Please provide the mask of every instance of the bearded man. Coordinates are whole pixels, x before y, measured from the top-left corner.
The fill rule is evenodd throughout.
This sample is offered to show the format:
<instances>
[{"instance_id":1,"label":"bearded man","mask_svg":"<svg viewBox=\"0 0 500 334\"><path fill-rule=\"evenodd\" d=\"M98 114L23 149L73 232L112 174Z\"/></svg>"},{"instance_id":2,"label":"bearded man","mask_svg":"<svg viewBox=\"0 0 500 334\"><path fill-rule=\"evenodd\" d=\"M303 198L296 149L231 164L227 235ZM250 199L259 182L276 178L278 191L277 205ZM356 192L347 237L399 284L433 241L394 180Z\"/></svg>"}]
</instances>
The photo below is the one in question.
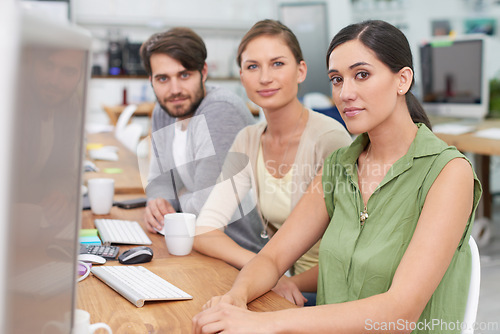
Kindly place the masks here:
<instances>
[{"instance_id":1,"label":"bearded man","mask_svg":"<svg viewBox=\"0 0 500 334\"><path fill-rule=\"evenodd\" d=\"M152 35L141 47L140 54L157 99L152 118L152 155L146 190L148 200L144 220L149 231L162 230L164 214L175 212L199 213L217 179L221 171L223 163L237 133L244 127L253 123L253 117L243 101L234 93L224 88L206 85L207 75L206 48L202 38L190 29L178 27Z\"/></svg>"}]
</instances>

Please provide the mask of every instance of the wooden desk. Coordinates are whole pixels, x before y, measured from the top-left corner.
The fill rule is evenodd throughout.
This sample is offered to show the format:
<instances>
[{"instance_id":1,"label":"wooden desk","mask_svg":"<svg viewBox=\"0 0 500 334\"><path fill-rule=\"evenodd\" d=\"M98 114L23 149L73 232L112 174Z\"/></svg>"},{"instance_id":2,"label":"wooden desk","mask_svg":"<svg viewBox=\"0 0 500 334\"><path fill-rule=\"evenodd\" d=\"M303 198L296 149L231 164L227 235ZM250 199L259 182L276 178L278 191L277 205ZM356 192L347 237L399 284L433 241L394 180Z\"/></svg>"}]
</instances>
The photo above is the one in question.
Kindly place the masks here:
<instances>
[{"instance_id":1,"label":"wooden desk","mask_svg":"<svg viewBox=\"0 0 500 334\"><path fill-rule=\"evenodd\" d=\"M144 194L144 188L140 173L138 159L136 155L120 143L115 137L113 132L109 132L105 133L87 134L87 143L97 143L102 144L105 146L114 146L118 147L118 151L119 161L109 161L97 160L93 161L99 169L99 172L84 172L84 178L85 181L92 178L113 178L115 181L115 194L127 194L131 193L138 194ZM122 173L106 173L106 169L115 169L117 168L121 169Z\"/></svg>"},{"instance_id":2,"label":"wooden desk","mask_svg":"<svg viewBox=\"0 0 500 334\"><path fill-rule=\"evenodd\" d=\"M203 304L213 296L222 294L228 291L238 273L238 270L219 260L207 257L195 252L187 256L177 257L168 254L163 236L156 234L148 234L153 243L154 256L152 261L142 265L193 296L193 300L183 301L153 302L146 302L142 308L138 308L128 301L97 278L91 275L78 284L77 297L77 307L88 311L91 315L91 322L106 322L112 329L114 334L127 333L135 334L148 333L191 333L191 320L193 316L201 311ZM269 311L297 307L273 292L270 292L249 304L249 309L255 311ZM143 208L129 210L125 210L114 207L109 216L99 216L142 221ZM93 227L93 221L96 217L89 211L84 211L82 218L82 227L87 228ZM109 261L104 265L121 265L116 261ZM120 246L120 253L127 249L132 246Z\"/></svg>"},{"instance_id":3,"label":"wooden desk","mask_svg":"<svg viewBox=\"0 0 500 334\"><path fill-rule=\"evenodd\" d=\"M459 150L463 152L468 152L487 156L496 155L500 155L500 140L496 140L478 137L473 133L469 133L456 135L436 133L436 135L450 145L454 146ZM482 122L477 126L477 130L480 130L490 128L500 128L500 120L496 119L490 119Z\"/></svg>"},{"instance_id":4,"label":"wooden desk","mask_svg":"<svg viewBox=\"0 0 500 334\"><path fill-rule=\"evenodd\" d=\"M125 109L126 105L122 105L110 106L104 105L103 108L109 118L112 125L116 125L119 117L122 112ZM155 104L155 102L146 102L137 104L137 109L134 113L133 116L151 117Z\"/></svg>"},{"instance_id":5,"label":"wooden desk","mask_svg":"<svg viewBox=\"0 0 500 334\"><path fill-rule=\"evenodd\" d=\"M492 213L492 198L490 190L490 156L495 155L500 155L500 140L488 139L475 136L474 133L469 133L456 135L436 133L436 135L450 145L454 146L459 150L463 152L468 152L476 154L476 172L481 182L483 189L482 206L481 204L478 210L478 217L483 216L491 219ZM500 128L500 120L496 119L490 119L482 122L477 126L477 130L480 130L490 128Z\"/></svg>"}]
</instances>

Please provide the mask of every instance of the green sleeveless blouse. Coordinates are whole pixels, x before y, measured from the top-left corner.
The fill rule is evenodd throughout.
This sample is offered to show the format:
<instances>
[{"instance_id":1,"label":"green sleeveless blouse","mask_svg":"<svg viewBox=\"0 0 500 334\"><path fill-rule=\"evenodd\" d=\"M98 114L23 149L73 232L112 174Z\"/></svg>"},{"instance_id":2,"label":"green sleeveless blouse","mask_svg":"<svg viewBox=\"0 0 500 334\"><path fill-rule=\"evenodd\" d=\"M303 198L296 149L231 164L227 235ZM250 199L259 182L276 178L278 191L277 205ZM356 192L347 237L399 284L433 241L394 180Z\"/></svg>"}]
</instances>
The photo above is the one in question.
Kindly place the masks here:
<instances>
[{"instance_id":1,"label":"green sleeveless blouse","mask_svg":"<svg viewBox=\"0 0 500 334\"><path fill-rule=\"evenodd\" d=\"M320 245L317 305L347 302L386 292L391 285L394 274L413 235L428 191L444 166L453 158L464 157L455 147L449 146L438 138L424 124L417 124L419 128L417 134L406 155L395 162L367 203L368 217L362 226L360 222L360 213L365 209L358 185L357 168L357 159L370 140L366 134L361 135L349 146L335 151L325 162L323 172L323 186L326 205L331 221L323 237ZM475 210L481 195L481 186L474 173L474 209L448 270L422 313L414 333L460 333L460 327L456 330L445 331L444 326L452 322L462 322L464 315L471 270L471 254L468 244ZM429 326L433 322L441 325Z\"/></svg>"}]
</instances>

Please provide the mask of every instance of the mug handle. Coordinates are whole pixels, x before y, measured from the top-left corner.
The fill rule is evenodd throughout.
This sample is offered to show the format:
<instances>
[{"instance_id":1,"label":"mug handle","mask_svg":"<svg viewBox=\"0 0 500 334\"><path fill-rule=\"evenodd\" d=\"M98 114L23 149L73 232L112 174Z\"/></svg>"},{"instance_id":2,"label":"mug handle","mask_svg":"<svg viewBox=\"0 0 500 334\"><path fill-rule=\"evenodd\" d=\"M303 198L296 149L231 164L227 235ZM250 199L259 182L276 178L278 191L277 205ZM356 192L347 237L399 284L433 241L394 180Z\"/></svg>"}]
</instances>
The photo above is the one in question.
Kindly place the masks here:
<instances>
[{"instance_id":1,"label":"mug handle","mask_svg":"<svg viewBox=\"0 0 500 334\"><path fill-rule=\"evenodd\" d=\"M112 331L110 327L105 323L94 323L96 324L91 324L89 327L89 333L94 333L96 330L101 328L106 330L109 334L112 334Z\"/></svg>"}]
</instances>

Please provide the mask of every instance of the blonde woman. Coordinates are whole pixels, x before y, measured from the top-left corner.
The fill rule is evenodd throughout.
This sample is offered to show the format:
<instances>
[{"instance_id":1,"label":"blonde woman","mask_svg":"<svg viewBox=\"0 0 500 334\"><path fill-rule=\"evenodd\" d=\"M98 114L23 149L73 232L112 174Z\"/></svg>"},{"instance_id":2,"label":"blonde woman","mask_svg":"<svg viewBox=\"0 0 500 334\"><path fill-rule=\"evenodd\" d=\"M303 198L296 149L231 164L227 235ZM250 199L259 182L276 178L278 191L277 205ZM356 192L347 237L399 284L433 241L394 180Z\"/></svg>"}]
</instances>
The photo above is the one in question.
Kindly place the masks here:
<instances>
[{"instance_id":1,"label":"blonde woman","mask_svg":"<svg viewBox=\"0 0 500 334\"><path fill-rule=\"evenodd\" d=\"M266 121L243 129L236 138L226 160L225 170L244 165L235 172L229 172L230 176L241 173L232 181L225 175L221 176L227 183L222 182L215 187L201 212L197 222L198 229L194 247L197 251L223 260L240 269L250 261L276 230L278 230L296 205L321 167L326 156L337 149L350 144L351 137L344 127L337 121L306 108L302 105L297 96L299 84L306 78L307 68L298 42L292 31L278 21L265 20L257 23L249 30L240 43L237 60L240 67L240 78L249 99L262 108ZM316 266L318 261L318 245L314 245L289 268L294 275L301 274ZM315 292L314 288L301 285L299 276L294 276L287 282L292 286L291 290L282 285L274 290L301 306L305 299L293 286L297 285L300 290ZM245 205L239 202L250 194L257 208L252 213L244 210ZM244 217L237 223L231 224L233 213ZM302 222L306 227L310 222L306 220Z\"/></svg>"}]
</instances>

